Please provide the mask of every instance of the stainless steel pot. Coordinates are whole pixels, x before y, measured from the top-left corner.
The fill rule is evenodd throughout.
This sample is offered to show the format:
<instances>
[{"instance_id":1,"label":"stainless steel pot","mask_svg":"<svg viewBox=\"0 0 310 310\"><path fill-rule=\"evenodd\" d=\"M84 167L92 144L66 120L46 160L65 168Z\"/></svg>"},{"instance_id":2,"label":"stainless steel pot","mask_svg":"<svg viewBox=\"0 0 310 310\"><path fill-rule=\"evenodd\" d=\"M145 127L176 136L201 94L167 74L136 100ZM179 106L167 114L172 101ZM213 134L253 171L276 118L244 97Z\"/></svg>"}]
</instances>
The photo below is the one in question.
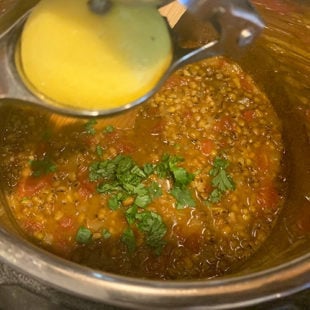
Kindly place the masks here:
<instances>
[{"instance_id":1,"label":"stainless steel pot","mask_svg":"<svg viewBox=\"0 0 310 310\"><path fill-rule=\"evenodd\" d=\"M107 304L130 307L136 309L142 308L211 309L230 309L276 299L310 288L310 101L310 59L309 42L310 14L310 4L308 0L256 0L255 4L267 24L267 28L261 37L239 61L242 67L251 74L270 99L283 123L288 171L288 190L286 204L272 235L254 256L239 268L239 271L221 278L210 280L188 281L151 281L118 276L83 267L57 257L38 248L22 238L12 224L8 215L4 211L6 203L4 192L0 197L0 260L18 270L40 280L47 285L67 293ZM13 20L27 7L33 5L36 1L14 0L0 1L0 31ZM183 23L177 25L185 40L187 35L186 22L190 22L190 18L185 14ZM9 102L1 101L0 106L0 120L6 117L1 110ZM200 40L204 31L197 31L195 39Z\"/></svg>"}]
</instances>

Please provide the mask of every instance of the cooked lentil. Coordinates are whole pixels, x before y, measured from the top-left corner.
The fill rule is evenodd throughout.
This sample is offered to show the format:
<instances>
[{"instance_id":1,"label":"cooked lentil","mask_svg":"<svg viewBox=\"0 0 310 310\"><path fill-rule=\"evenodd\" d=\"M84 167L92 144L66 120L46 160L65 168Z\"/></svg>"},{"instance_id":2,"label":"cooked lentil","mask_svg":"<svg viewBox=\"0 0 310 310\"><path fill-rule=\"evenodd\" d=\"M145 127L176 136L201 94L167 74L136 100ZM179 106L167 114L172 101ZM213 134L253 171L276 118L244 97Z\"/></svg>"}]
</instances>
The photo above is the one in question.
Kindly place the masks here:
<instances>
[{"instance_id":1,"label":"cooked lentil","mask_svg":"<svg viewBox=\"0 0 310 310\"><path fill-rule=\"evenodd\" d=\"M137 110L134 128L123 128L106 124L104 120L76 121L60 128L47 121L44 114L29 113L25 122L25 113L18 110L9 114L5 132L1 132L1 167L3 175L7 177L9 187L8 202L18 224L28 237L48 250L76 262L107 271L137 277L167 279L187 279L216 277L229 272L252 255L262 244L272 230L284 200L283 190L284 186L281 163L284 152L281 135L281 125L268 99L238 65L223 58L215 58L187 66L176 72L159 92ZM118 167L103 169L103 165L115 164L120 157L133 160L130 174L139 177L134 189L116 177ZM115 187L109 192L98 191L102 185ZM165 156L171 159L164 161Z\"/></svg>"}]
</instances>

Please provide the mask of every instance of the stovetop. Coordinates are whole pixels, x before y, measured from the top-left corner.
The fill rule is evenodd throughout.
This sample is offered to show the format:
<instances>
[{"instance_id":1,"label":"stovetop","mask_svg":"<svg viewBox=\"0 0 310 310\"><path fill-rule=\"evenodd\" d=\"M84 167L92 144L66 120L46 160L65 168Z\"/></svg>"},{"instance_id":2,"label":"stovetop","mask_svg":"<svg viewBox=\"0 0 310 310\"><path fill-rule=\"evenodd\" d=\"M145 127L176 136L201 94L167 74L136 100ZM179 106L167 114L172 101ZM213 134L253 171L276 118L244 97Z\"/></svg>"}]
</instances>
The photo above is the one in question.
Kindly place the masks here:
<instances>
[{"instance_id":1,"label":"stovetop","mask_svg":"<svg viewBox=\"0 0 310 310\"><path fill-rule=\"evenodd\" d=\"M3 310L115 310L122 309L106 304L100 304L93 301L90 301L58 291L53 288L47 286L39 281L19 272L4 264L0 263L0 309ZM310 310L310 289L287 297L255 306L241 309L248 310Z\"/></svg>"}]
</instances>

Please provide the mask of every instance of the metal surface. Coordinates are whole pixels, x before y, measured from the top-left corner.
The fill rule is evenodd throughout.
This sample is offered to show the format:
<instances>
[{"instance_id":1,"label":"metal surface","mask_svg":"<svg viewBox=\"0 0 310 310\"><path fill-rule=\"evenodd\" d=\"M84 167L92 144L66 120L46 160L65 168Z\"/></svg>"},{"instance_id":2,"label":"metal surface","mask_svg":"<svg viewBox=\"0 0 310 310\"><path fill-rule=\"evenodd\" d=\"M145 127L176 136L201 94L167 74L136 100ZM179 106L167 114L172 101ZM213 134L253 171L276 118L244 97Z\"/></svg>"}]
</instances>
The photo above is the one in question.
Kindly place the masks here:
<instances>
[{"instance_id":1,"label":"metal surface","mask_svg":"<svg viewBox=\"0 0 310 310\"><path fill-rule=\"evenodd\" d=\"M283 297L310 288L308 280L310 276L310 254L291 262L270 270L252 275L221 280L176 282L172 281L152 281L123 277L97 271L65 261L41 250L1 231L3 238L0 242L0 257L5 258L5 263L26 271L33 277L37 279L45 279L53 288L74 294L91 300L134 309L161 309L165 308L180 309L205 309L206 304L210 309L229 309L256 304L266 301Z\"/></svg>"},{"instance_id":2,"label":"metal surface","mask_svg":"<svg viewBox=\"0 0 310 310\"><path fill-rule=\"evenodd\" d=\"M184 5L192 15L206 23L211 23L220 35L219 39L208 43L197 49L185 49L180 47L177 41L173 42L173 51L174 55L172 63L152 90L141 97L120 107L111 109L93 110L74 108L65 105L65 103L57 103L36 92L34 87L29 84L26 77L21 77L19 73L23 70L17 70L18 62L18 54L15 53L16 49L23 25L29 13L28 11L19 19L5 32L0 37L0 98L6 98L17 99L32 103L62 114L78 116L97 116L114 114L126 110L144 102L155 93L175 70L185 65L202 59L220 55L234 53L249 44L259 35L265 25L247 0L231 1L222 1L183 1ZM187 27L191 27L190 23Z\"/></svg>"}]
</instances>

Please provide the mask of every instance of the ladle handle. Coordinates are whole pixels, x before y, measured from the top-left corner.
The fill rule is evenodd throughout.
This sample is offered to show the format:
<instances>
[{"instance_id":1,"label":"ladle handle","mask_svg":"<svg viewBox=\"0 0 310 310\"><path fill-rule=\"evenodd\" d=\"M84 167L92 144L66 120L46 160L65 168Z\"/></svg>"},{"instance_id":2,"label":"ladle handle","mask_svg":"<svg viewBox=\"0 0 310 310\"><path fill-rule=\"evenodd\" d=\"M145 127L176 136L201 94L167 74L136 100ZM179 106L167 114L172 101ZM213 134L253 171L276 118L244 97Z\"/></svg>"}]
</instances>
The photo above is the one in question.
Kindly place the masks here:
<instances>
[{"instance_id":1,"label":"ladle handle","mask_svg":"<svg viewBox=\"0 0 310 310\"><path fill-rule=\"evenodd\" d=\"M252 43L259 35L265 26L263 21L249 1L245 0L179 0L193 16L201 21L211 23L219 35L218 45L212 47L212 52L205 50L206 53L211 54L215 53L229 55L236 53L242 48ZM203 52L202 50L201 59L203 58Z\"/></svg>"}]
</instances>

